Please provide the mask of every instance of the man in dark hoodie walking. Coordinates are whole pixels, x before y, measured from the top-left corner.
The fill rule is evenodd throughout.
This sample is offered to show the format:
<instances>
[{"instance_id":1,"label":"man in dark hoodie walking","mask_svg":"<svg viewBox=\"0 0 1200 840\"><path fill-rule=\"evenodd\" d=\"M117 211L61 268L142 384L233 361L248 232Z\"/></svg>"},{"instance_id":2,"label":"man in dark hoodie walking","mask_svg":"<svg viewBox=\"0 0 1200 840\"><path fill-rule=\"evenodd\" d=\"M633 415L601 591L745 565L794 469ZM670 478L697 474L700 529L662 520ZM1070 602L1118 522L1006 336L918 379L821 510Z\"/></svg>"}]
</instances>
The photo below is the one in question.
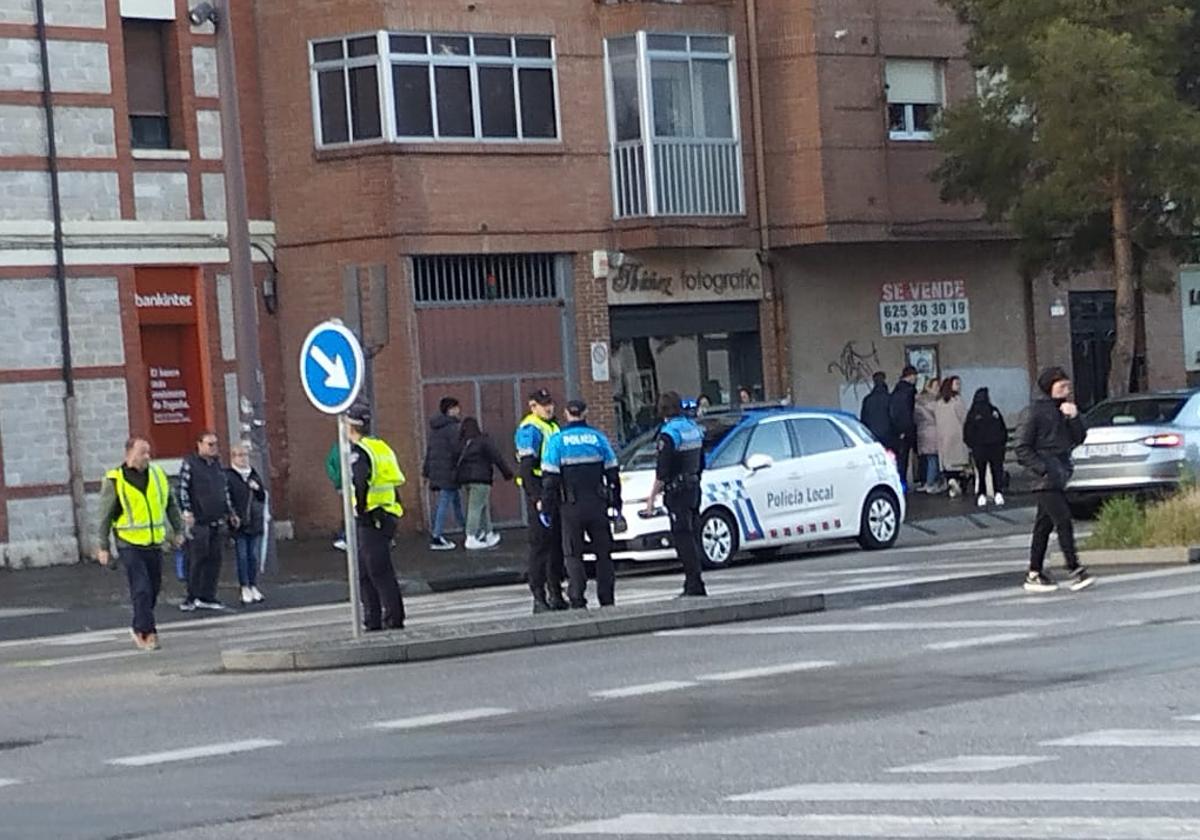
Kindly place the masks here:
<instances>
[{"instance_id":1,"label":"man in dark hoodie walking","mask_svg":"<svg viewBox=\"0 0 1200 840\"><path fill-rule=\"evenodd\" d=\"M1023 587L1028 591L1040 593L1056 591L1058 585L1043 570L1050 534L1056 530L1070 577L1068 587L1078 592L1096 581L1079 562L1072 519L1065 490L1073 472L1072 450L1084 441L1085 429L1073 398L1070 378L1061 367L1049 367L1038 377L1038 384L1041 394L1030 406L1018 434L1016 453L1019 462L1033 476L1033 487L1038 504L1032 537L1030 567Z\"/></svg>"},{"instance_id":2,"label":"man in dark hoodie walking","mask_svg":"<svg viewBox=\"0 0 1200 840\"><path fill-rule=\"evenodd\" d=\"M890 396L885 372L879 371L873 375L873 389L863 400L860 418L863 423L887 449L894 449L893 432L890 409Z\"/></svg>"},{"instance_id":3,"label":"man in dark hoodie walking","mask_svg":"<svg viewBox=\"0 0 1200 840\"><path fill-rule=\"evenodd\" d=\"M456 476L460 445L460 427L461 407L459 401L452 397L443 397L439 404L439 412L430 421L430 430L422 473L436 495L430 546L431 550L453 550L457 545L444 537L445 518L452 509L460 526L465 526L465 517Z\"/></svg>"},{"instance_id":4,"label":"man in dark hoodie walking","mask_svg":"<svg viewBox=\"0 0 1200 840\"><path fill-rule=\"evenodd\" d=\"M917 393L916 386L918 375L916 368L910 365L905 367L890 397L889 406L889 414L894 440L897 466L903 485L907 490L908 482L910 458L916 444L916 430L915 407Z\"/></svg>"}]
</instances>

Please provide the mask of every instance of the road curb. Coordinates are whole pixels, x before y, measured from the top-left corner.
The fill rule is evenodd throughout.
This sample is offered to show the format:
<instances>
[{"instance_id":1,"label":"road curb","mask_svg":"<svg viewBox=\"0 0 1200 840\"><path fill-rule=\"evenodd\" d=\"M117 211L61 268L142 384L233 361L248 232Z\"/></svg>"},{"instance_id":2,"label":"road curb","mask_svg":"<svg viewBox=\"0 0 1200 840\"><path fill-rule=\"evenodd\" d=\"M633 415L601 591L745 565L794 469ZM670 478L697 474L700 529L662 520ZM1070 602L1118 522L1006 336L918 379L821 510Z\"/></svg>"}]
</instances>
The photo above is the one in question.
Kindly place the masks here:
<instances>
[{"instance_id":1,"label":"road curb","mask_svg":"<svg viewBox=\"0 0 1200 840\"><path fill-rule=\"evenodd\" d=\"M1085 566L1105 567L1110 566L1131 566L1154 565L1160 566L1183 565L1200 563L1200 547L1168 547L1166 548L1148 548L1113 550L1086 550L1080 552L1080 562ZM1052 559L1062 563L1063 558L1059 552L1053 552Z\"/></svg>"},{"instance_id":2,"label":"road curb","mask_svg":"<svg viewBox=\"0 0 1200 840\"><path fill-rule=\"evenodd\" d=\"M601 611L556 613L500 622L487 622L369 637L361 640L342 638L315 639L287 648L252 648L221 651L222 664L227 672L259 672L312 670L422 661L546 645L724 623L757 620L824 611L824 598L820 593L774 597L713 597L703 601L677 601L619 607Z\"/></svg>"}]
</instances>

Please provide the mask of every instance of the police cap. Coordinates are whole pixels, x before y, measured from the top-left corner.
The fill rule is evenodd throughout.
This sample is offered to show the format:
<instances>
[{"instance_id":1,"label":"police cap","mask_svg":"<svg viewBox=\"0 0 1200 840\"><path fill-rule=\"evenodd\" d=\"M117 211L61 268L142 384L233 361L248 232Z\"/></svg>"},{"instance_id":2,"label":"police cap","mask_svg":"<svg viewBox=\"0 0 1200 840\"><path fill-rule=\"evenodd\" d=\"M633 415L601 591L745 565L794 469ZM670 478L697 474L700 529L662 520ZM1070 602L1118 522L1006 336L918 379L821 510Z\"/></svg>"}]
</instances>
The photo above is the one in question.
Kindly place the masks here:
<instances>
[{"instance_id":1,"label":"police cap","mask_svg":"<svg viewBox=\"0 0 1200 840\"><path fill-rule=\"evenodd\" d=\"M554 398L547 389L543 388L537 390L530 394L529 401L544 406L548 406L554 404Z\"/></svg>"},{"instance_id":2,"label":"police cap","mask_svg":"<svg viewBox=\"0 0 1200 840\"><path fill-rule=\"evenodd\" d=\"M566 409L569 414L575 416L581 416L587 411L587 404L582 400L577 399L567 402Z\"/></svg>"},{"instance_id":3,"label":"police cap","mask_svg":"<svg viewBox=\"0 0 1200 840\"><path fill-rule=\"evenodd\" d=\"M371 421L371 415L369 406L361 403L357 403L348 410L346 415L349 423L354 426L369 426Z\"/></svg>"}]
</instances>

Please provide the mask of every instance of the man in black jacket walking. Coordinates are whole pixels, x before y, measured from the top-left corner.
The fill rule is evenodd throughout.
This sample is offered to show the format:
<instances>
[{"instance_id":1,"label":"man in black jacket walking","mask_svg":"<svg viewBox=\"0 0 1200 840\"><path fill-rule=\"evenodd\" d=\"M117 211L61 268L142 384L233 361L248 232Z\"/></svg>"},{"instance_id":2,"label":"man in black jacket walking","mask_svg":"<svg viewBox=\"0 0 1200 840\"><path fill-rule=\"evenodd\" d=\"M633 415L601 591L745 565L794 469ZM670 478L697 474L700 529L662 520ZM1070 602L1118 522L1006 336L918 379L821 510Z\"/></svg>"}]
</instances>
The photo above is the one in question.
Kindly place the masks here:
<instances>
[{"instance_id":1,"label":"man in black jacket walking","mask_svg":"<svg viewBox=\"0 0 1200 840\"><path fill-rule=\"evenodd\" d=\"M219 461L218 439L215 433L206 430L197 438L197 451L184 459L179 476L179 499L185 525L191 530L188 544L189 568L186 597L181 606L182 611L189 612L198 609L221 610L224 606L218 601L217 590L222 559L221 526L226 522L235 530L241 525L232 505L226 471Z\"/></svg>"},{"instance_id":2,"label":"man in black jacket walking","mask_svg":"<svg viewBox=\"0 0 1200 840\"><path fill-rule=\"evenodd\" d=\"M900 380L896 385L889 399L889 418L891 423L897 466L903 485L907 490L910 458L915 446L916 434L915 406L917 393L916 384L918 373L915 367L910 365L903 369Z\"/></svg>"},{"instance_id":3,"label":"man in black jacket walking","mask_svg":"<svg viewBox=\"0 0 1200 840\"><path fill-rule=\"evenodd\" d=\"M460 526L466 525L456 472L460 449L460 428L461 406L458 400L452 397L445 397L440 400L438 413L430 421L430 429L422 474L436 495L436 500L431 533L430 549L440 551L456 549L456 544L444 537L445 520L449 513L453 512Z\"/></svg>"},{"instance_id":4,"label":"man in black jacket walking","mask_svg":"<svg viewBox=\"0 0 1200 840\"><path fill-rule=\"evenodd\" d=\"M1061 367L1050 367L1039 376L1038 385L1043 395L1033 402L1019 431L1016 452L1018 460L1034 477L1033 487L1038 503L1032 538L1030 566L1024 585L1027 591L1040 593L1056 591L1057 585L1044 571L1043 566L1051 532L1056 530L1070 576L1069 588L1077 592L1096 582L1079 562L1072 520L1065 490L1073 472L1072 450L1083 442L1086 433L1077 405L1073 402L1070 378Z\"/></svg>"},{"instance_id":5,"label":"man in black jacket walking","mask_svg":"<svg viewBox=\"0 0 1200 840\"><path fill-rule=\"evenodd\" d=\"M879 371L873 375L874 389L864 398L860 416L863 423L885 447L890 449L894 448L893 431L890 413L890 397L885 372Z\"/></svg>"}]
</instances>

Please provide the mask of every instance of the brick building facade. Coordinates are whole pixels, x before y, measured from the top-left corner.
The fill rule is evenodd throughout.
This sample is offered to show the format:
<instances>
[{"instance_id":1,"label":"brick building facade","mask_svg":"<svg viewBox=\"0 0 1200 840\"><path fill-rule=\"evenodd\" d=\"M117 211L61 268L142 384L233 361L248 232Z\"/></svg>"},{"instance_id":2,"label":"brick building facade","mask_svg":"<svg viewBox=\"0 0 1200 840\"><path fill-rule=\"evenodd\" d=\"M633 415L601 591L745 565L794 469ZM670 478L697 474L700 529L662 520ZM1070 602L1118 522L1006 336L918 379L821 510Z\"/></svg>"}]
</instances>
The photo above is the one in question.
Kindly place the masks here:
<instances>
[{"instance_id":1,"label":"brick building facade","mask_svg":"<svg viewBox=\"0 0 1200 840\"><path fill-rule=\"evenodd\" d=\"M93 500L105 471L120 462L128 434L147 435L167 467L191 448L195 433L211 427L226 441L236 430L236 357L225 232L224 186L214 32L189 26L184 0L44 0L63 242L65 325L60 315L47 123L43 102L40 41L34 0L0 0L0 258L0 451L0 567L75 561L93 533ZM258 94L253 15L249 4L236 3L232 23L238 32L239 76L252 229L260 260L273 251ZM260 311L265 358L278 360L271 315ZM78 414L77 458L68 459L71 408ZM277 364L271 364L267 380L278 384ZM81 517L75 515L79 495L86 506ZM70 371L63 369L64 349L70 353ZM65 400L70 380L75 400Z\"/></svg>"}]
</instances>

